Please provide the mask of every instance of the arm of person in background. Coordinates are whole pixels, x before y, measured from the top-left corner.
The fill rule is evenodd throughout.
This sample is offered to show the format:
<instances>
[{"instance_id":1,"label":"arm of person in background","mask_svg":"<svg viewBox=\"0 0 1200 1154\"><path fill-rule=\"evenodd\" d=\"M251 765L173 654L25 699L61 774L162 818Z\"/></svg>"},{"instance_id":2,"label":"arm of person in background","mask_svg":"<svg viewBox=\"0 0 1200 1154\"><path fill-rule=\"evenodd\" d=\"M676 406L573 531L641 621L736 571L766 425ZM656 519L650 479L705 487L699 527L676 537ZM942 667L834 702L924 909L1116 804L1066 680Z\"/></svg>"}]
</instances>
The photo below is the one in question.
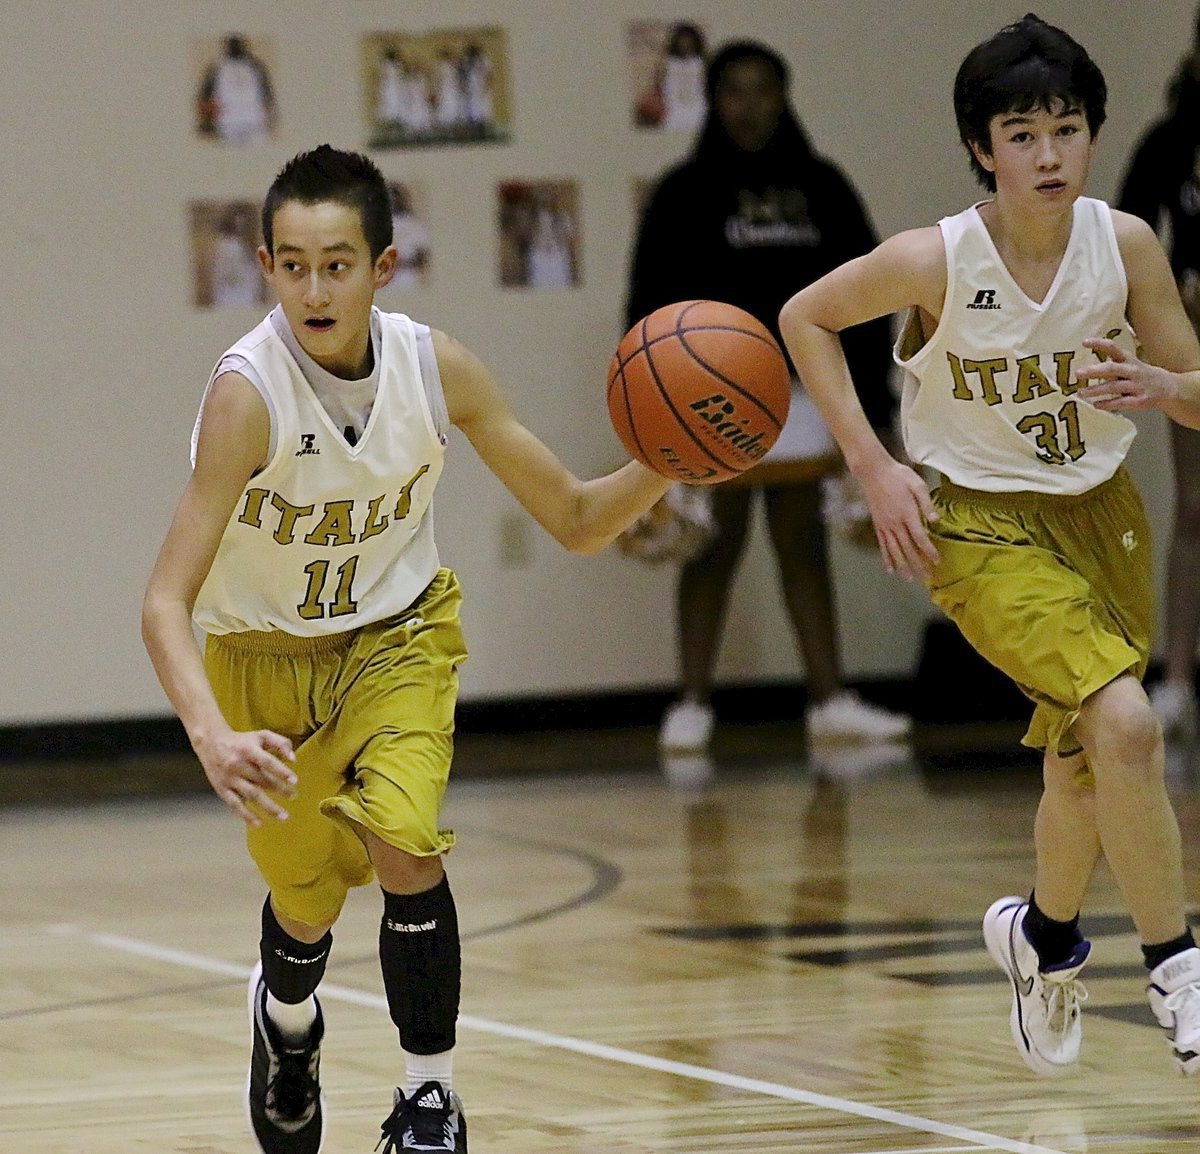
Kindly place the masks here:
<instances>
[{"instance_id":1,"label":"arm of person in background","mask_svg":"<svg viewBox=\"0 0 1200 1154\"><path fill-rule=\"evenodd\" d=\"M893 340L890 316L882 316L852 327L840 335L853 382L869 422L894 455L898 450L892 428L897 401L890 384ZM832 268L870 252L878 245L879 239L859 192L841 169L830 163L828 167L830 211L834 214L829 243Z\"/></svg>"},{"instance_id":2,"label":"arm of person in background","mask_svg":"<svg viewBox=\"0 0 1200 1154\"><path fill-rule=\"evenodd\" d=\"M1078 370L1077 377L1089 383L1075 394L1102 410L1121 411L1160 409L1172 420L1189 428L1200 428L1200 342L1182 303L1170 265L1152 228L1138 217L1114 211L1113 220L1128 285L1127 315L1139 341L1139 356L1129 356L1110 340L1099 338L1084 342L1103 358L1102 363Z\"/></svg>"},{"instance_id":3,"label":"arm of person in background","mask_svg":"<svg viewBox=\"0 0 1200 1154\"><path fill-rule=\"evenodd\" d=\"M1119 210L1138 216L1157 232L1160 226L1163 208L1162 185L1165 175L1158 130L1152 129L1141 140L1135 150L1124 175L1115 206Z\"/></svg>"},{"instance_id":4,"label":"arm of person in background","mask_svg":"<svg viewBox=\"0 0 1200 1154\"><path fill-rule=\"evenodd\" d=\"M258 391L243 375L229 371L216 379L205 400L195 464L161 548L145 592L142 615L142 636L159 680L176 711L214 792L250 825L262 824L253 807L281 820L288 814L270 793L291 796L296 778L287 764L294 756L290 740L271 731L237 732L225 721L210 685L192 627L192 610L233 510L248 480L263 465L269 446L269 413Z\"/></svg>"},{"instance_id":5,"label":"arm of person in background","mask_svg":"<svg viewBox=\"0 0 1200 1154\"><path fill-rule=\"evenodd\" d=\"M482 460L538 523L565 548L578 553L597 553L614 540L619 533L654 505L668 489L670 481L633 460L615 472L582 482L517 418L491 373L473 353L445 334L434 329L433 338L450 421L464 433Z\"/></svg>"},{"instance_id":6,"label":"arm of person in background","mask_svg":"<svg viewBox=\"0 0 1200 1154\"><path fill-rule=\"evenodd\" d=\"M781 331L799 375L843 453L847 466L861 485L870 511L885 567L911 580L928 576L939 557L925 525L937 517L924 481L913 469L893 459L868 420L849 371L839 335L846 328L914 306L933 319L940 314L946 287L945 253L940 231L935 227L898 234L868 253L847 262L789 299L780 315Z\"/></svg>"},{"instance_id":7,"label":"arm of person in background","mask_svg":"<svg viewBox=\"0 0 1200 1154\"><path fill-rule=\"evenodd\" d=\"M630 326L659 307L696 296L697 265L701 258L697 248L697 236L685 197L679 195L680 177L670 173L655 189L648 202L639 226L632 259L626 309L626 327Z\"/></svg>"},{"instance_id":8,"label":"arm of person in background","mask_svg":"<svg viewBox=\"0 0 1200 1154\"><path fill-rule=\"evenodd\" d=\"M1179 157L1169 155L1164 126L1160 124L1148 132L1139 143L1127 168L1115 205L1118 210L1130 213L1147 222L1161 238L1164 232L1164 223L1169 211L1164 195L1172 161L1178 163ZM1183 304L1193 327L1200 329L1200 274L1190 269L1176 270Z\"/></svg>"}]
</instances>

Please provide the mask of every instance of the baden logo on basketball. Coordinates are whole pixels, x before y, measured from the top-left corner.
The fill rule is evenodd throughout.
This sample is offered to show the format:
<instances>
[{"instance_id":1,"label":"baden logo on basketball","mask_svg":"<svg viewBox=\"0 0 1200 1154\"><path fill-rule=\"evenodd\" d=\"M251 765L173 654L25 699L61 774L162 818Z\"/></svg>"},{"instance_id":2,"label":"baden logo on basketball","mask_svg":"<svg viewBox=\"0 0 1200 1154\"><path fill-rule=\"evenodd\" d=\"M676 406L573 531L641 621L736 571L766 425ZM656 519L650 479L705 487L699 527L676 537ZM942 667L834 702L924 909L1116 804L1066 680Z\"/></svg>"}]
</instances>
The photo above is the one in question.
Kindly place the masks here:
<instances>
[{"instance_id":1,"label":"baden logo on basketball","mask_svg":"<svg viewBox=\"0 0 1200 1154\"><path fill-rule=\"evenodd\" d=\"M739 414L738 407L734 400L718 393L692 403L690 408L708 422L718 441L738 449L754 461L759 461L768 451L762 444L764 434L762 428L748 435L747 430L752 417Z\"/></svg>"}]
</instances>

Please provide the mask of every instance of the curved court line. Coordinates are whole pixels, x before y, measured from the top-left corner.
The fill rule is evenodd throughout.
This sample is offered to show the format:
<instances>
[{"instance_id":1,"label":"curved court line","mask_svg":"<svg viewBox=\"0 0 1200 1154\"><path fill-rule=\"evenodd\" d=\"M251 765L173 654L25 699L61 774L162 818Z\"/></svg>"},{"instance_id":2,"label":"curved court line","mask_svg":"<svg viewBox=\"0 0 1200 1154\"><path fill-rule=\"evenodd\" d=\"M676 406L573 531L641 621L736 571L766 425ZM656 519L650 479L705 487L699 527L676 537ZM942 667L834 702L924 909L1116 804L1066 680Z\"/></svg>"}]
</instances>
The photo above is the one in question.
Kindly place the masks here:
<instances>
[{"instance_id":1,"label":"curved court line","mask_svg":"<svg viewBox=\"0 0 1200 1154\"><path fill-rule=\"evenodd\" d=\"M570 858L585 865L592 872L592 881L584 891L554 904L519 915L506 921L484 926L461 934L461 940L466 943L542 922L598 901L616 889L624 878L617 866L607 859L570 846L539 841L474 826L474 834L528 849L534 849L558 856ZM329 971L340 971L361 965L378 963L378 952L365 955L338 955L330 960ZM473 829L469 826L456 825L456 829Z\"/></svg>"},{"instance_id":2,"label":"curved court line","mask_svg":"<svg viewBox=\"0 0 1200 1154\"><path fill-rule=\"evenodd\" d=\"M623 880L623 873L614 863L603 857L569 846L535 840L477 827L475 832L479 835L527 849L533 849L561 857L571 858L587 867L592 872L592 882L587 888L573 897L500 923L482 927L461 935L464 942L478 939L544 921L572 911L602 899L617 888Z\"/></svg>"},{"instance_id":3,"label":"curved court line","mask_svg":"<svg viewBox=\"0 0 1200 1154\"><path fill-rule=\"evenodd\" d=\"M475 831L481 836L574 859L591 870L592 880L584 890L559 902L537 909L502 922L486 925L460 935L465 943L545 921L601 900L620 885L624 875L616 865L602 857L568 846L536 841L478 827ZM145 992L51 1004L10 1011L0 1010L0 1022L62 1012L139 1001L147 998L190 993L223 986L223 981L206 984L182 986ZM330 972L344 970L365 964L378 964L378 953L365 955L338 955L331 960ZM209 971L223 976L243 979L247 974L237 967L219 965ZM76 935L81 931L71 926L47 926L46 932ZM191 964L196 955L181 954L181 964L202 968Z\"/></svg>"},{"instance_id":4,"label":"curved court line","mask_svg":"<svg viewBox=\"0 0 1200 1154\"><path fill-rule=\"evenodd\" d=\"M1061 1154L1065 1152L865 1103L662 1058L586 1040L469 1015L459 1015L458 1024L466 1029L630 1066L865 1118L910 1130L955 1139L986 1150L998 1150L1014 1154ZM252 968L119 935L86 931L66 925L58 931L113 950L206 972L247 980ZM384 1011L388 1009L385 996L322 982L321 997Z\"/></svg>"}]
</instances>

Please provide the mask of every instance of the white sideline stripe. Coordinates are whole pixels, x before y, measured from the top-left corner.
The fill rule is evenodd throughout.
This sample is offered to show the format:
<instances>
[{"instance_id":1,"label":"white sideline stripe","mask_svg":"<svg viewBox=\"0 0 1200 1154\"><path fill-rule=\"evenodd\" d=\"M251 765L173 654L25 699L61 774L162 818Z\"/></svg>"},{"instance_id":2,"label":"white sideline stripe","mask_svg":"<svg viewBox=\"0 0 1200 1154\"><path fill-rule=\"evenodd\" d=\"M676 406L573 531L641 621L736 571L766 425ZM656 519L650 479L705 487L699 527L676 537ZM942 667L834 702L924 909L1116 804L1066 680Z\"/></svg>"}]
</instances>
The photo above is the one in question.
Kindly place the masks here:
<instances>
[{"instance_id":1,"label":"white sideline stripe","mask_svg":"<svg viewBox=\"0 0 1200 1154\"><path fill-rule=\"evenodd\" d=\"M622 1064L874 1120L910 1130L959 1140L981 1149L1003 1151L1009 1154L1060 1154L1064 1152L926 1118L780 1084L647 1055L625 1049L469 1015L459 1015L458 1024L467 1029ZM79 937L99 946L199 971L246 980L252 968L115 934L89 932L75 926L48 927L52 932ZM387 1010L387 1002L383 996L324 982L321 986L321 998ZM927 1148L925 1154L959 1151L964 1147ZM902 1154L920 1154L906 1147ZM875 1154L894 1154L881 1150Z\"/></svg>"}]
</instances>

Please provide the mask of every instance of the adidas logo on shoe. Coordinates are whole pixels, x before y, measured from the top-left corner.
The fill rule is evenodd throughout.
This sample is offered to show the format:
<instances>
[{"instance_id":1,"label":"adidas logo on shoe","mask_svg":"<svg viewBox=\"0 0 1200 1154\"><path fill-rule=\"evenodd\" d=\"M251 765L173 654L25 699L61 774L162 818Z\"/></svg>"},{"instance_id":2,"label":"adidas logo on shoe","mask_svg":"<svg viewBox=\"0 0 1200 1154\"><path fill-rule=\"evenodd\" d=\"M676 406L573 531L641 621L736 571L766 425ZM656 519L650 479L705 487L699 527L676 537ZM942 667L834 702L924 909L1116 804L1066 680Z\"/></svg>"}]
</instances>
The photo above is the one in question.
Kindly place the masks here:
<instances>
[{"instance_id":1,"label":"adidas logo on shoe","mask_svg":"<svg viewBox=\"0 0 1200 1154\"><path fill-rule=\"evenodd\" d=\"M383 1154L402 1154L407 1151L448 1154L467 1154L466 1121L458 1095L434 1080L422 1084L408 1100L400 1089L395 1090L393 1111L381 1126Z\"/></svg>"},{"instance_id":2,"label":"adidas logo on shoe","mask_svg":"<svg viewBox=\"0 0 1200 1154\"><path fill-rule=\"evenodd\" d=\"M436 1110L444 1110L446 1106L446 1099L441 1085L436 1083L429 1083L430 1091L415 1101L415 1106Z\"/></svg>"}]
</instances>

